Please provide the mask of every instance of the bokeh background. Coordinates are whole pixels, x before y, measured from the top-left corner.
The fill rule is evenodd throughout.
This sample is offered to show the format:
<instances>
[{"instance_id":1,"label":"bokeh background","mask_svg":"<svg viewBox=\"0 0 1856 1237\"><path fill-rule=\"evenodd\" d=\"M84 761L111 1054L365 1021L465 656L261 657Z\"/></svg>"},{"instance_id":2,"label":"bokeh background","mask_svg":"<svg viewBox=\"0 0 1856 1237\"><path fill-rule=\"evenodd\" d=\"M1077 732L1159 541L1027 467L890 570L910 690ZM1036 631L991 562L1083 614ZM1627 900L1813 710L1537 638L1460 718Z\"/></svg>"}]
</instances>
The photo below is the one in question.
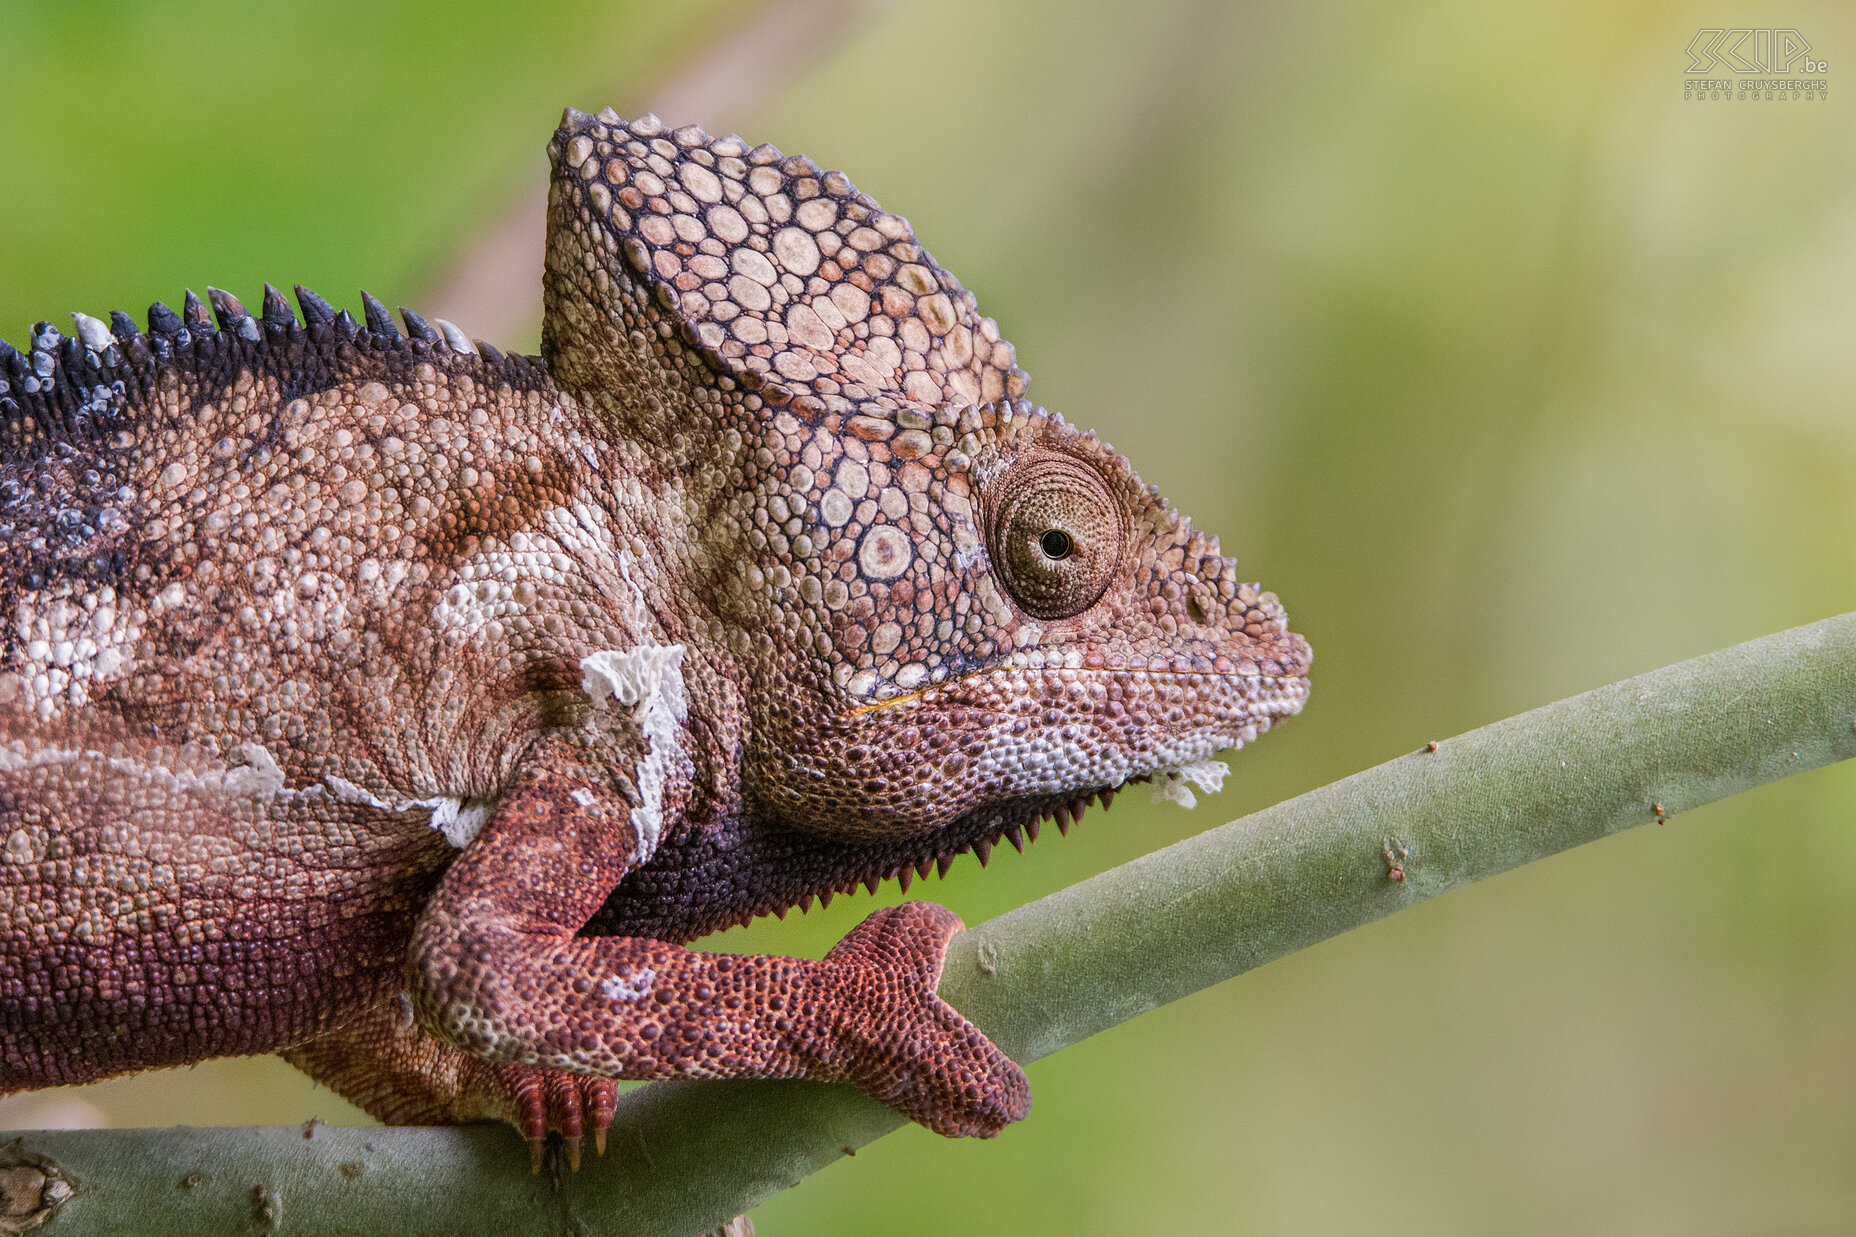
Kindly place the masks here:
<instances>
[{"instance_id":1,"label":"bokeh background","mask_svg":"<svg viewBox=\"0 0 1856 1237\"><path fill-rule=\"evenodd\" d=\"M1099 430L1281 597L1318 652L1306 715L1235 759L1228 791L1190 814L1134 796L984 873L968 858L927 891L975 922L1189 834L1459 731L1616 678L1856 606L1856 9L1839 0L1711 3L1600 0L1077 3L1073 0L653 4L585 0L49 5L0 0L0 335L218 284L254 302L262 281L301 282L358 311L357 288L447 316L502 345L534 347L531 220L560 106L645 108L814 155L902 214L1015 340L1037 400ZM768 1202L753 1215L762 1233L1842 1233L1856 1224L1856 767L1823 770L1482 883L1156 1012L1033 1066L1034 1115L992 1143L952 1143L909 1128ZM232 1061L3 1102L0 1125L365 1122L272 1059ZM1685 50L1703 26L1795 27L1829 65L1827 99L1684 100ZM820 953L874 904L865 896L717 939L715 947Z\"/></svg>"}]
</instances>

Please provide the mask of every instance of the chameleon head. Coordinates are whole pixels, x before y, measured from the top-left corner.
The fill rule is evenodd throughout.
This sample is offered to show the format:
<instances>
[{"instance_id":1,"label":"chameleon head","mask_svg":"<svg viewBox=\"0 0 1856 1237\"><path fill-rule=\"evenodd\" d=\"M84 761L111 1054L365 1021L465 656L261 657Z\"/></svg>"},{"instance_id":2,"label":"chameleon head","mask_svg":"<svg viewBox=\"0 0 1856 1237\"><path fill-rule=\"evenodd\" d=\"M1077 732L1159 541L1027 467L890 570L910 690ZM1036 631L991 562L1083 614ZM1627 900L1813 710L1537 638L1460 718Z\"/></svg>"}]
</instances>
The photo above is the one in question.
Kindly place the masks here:
<instances>
[{"instance_id":1,"label":"chameleon head","mask_svg":"<svg viewBox=\"0 0 1856 1237\"><path fill-rule=\"evenodd\" d=\"M1181 773L1215 787L1214 752L1241 746L1303 707L1311 652L1273 595L1237 578L1236 563L1136 476L1123 456L1054 415L1020 402L937 408L934 431L872 430L870 440L823 431L814 435L821 464L779 492L780 506L805 529L780 558L793 580L766 619L798 636L785 648L810 655L810 665L785 665L759 698L751 788L767 809L798 829L869 840L954 826L990 833L1130 779L1159 778L1185 803ZM809 552L795 558L790 547L803 537Z\"/></svg>"},{"instance_id":2,"label":"chameleon head","mask_svg":"<svg viewBox=\"0 0 1856 1237\"><path fill-rule=\"evenodd\" d=\"M1125 780L1189 772L1205 780L1213 752L1245 743L1303 705L1310 654L1273 595L1238 580L1235 566L1106 445L1029 402L1013 350L966 289L921 248L907 222L807 159L686 128L569 111L554 141L544 350L562 387L600 408L647 457L692 531L682 567L708 612L687 624L695 649L740 681L747 722L742 789L754 813L792 829L865 842L933 833L993 834Z\"/></svg>"}]
</instances>

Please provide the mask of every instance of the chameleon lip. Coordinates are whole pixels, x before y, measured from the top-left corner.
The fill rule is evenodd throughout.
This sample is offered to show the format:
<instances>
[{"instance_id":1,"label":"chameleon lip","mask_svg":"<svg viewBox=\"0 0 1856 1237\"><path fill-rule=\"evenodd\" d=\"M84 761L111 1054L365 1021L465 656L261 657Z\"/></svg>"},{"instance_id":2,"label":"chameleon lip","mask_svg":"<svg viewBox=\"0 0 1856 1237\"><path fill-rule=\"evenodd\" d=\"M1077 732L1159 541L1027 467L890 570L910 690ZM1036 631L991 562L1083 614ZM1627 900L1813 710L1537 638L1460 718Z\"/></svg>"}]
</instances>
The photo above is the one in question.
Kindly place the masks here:
<instances>
[{"instance_id":1,"label":"chameleon lip","mask_svg":"<svg viewBox=\"0 0 1856 1237\"><path fill-rule=\"evenodd\" d=\"M1293 715L1307 697L1309 680L1307 674L1243 674L1205 670L1173 670L1078 667L1049 667L1036 671L1014 666L1002 666L973 672L892 697L852 707L843 713L844 718L859 718L887 709L922 701L961 684L984 682L998 675L1013 673L1068 673L1080 675L1129 677L1134 676L1180 678L1214 680L1222 683L1241 682L1300 688L1295 694L1296 707L1280 715Z\"/></svg>"}]
</instances>

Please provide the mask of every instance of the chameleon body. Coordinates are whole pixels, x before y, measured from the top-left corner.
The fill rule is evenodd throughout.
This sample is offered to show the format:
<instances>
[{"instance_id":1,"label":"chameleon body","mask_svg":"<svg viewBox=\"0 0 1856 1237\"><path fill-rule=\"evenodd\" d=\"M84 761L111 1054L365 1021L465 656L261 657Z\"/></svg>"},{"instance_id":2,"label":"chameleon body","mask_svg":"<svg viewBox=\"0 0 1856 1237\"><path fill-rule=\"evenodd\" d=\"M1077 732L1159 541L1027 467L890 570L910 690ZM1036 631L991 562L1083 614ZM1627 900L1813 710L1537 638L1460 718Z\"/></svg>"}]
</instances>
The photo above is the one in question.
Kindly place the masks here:
<instances>
[{"instance_id":1,"label":"chameleon body","mask_svg":"<svg viewBox=\"0 0 1856 1237\"><path fill-rule=\"evenodd\" d=\"M603 1135L617 1078L791 1076L846 1080L940 1133L987 1136L1028 1111L1023 1073L934 993L953 913L923 901L875 912L822 960L695 954L679 943L760 915L1014 844L1133 779L1208 779L1212 753L1247 742L1304 703L1309 652L1280 609L1105 445L1028 402L1012 348L898 218L810 160L685 128L569 111L553 140L542 355L508 356L406 313L404 333L370 296L360 323L300 288L301 317L271 288L255 315L227 293L110 324L82 315L0 359L0 1093L227 1055L275 1051L390 1123L509 1119L529 1137Z\"/></svg>"}]
</instances>

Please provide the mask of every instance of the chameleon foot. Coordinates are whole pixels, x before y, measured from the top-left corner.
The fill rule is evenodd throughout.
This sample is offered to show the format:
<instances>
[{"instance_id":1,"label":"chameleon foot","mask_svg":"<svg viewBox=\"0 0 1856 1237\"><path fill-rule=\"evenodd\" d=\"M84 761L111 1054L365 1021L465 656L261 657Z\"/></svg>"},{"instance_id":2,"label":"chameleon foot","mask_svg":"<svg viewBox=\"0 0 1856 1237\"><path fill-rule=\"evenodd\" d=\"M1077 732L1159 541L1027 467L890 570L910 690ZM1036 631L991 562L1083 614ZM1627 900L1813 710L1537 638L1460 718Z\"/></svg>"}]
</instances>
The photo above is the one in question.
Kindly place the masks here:
<instances>
[{"instance_id":1,"label":"chameleon foot","mask_svg":"<svg viewBox=\"0 0 1856 1237\"><path fill-rule=\"evenodd\" d=\"M836 1013L837 1043L813 1045L830 1066L877 1099L936 1132L948 1136L991 1137L1029 1112L1030 1092L1023 1071L936 993L948 941L965 926L954 912L931 902L912 902L874 912L827 954L824 963Z\"/></svg>"}]
</instances>

